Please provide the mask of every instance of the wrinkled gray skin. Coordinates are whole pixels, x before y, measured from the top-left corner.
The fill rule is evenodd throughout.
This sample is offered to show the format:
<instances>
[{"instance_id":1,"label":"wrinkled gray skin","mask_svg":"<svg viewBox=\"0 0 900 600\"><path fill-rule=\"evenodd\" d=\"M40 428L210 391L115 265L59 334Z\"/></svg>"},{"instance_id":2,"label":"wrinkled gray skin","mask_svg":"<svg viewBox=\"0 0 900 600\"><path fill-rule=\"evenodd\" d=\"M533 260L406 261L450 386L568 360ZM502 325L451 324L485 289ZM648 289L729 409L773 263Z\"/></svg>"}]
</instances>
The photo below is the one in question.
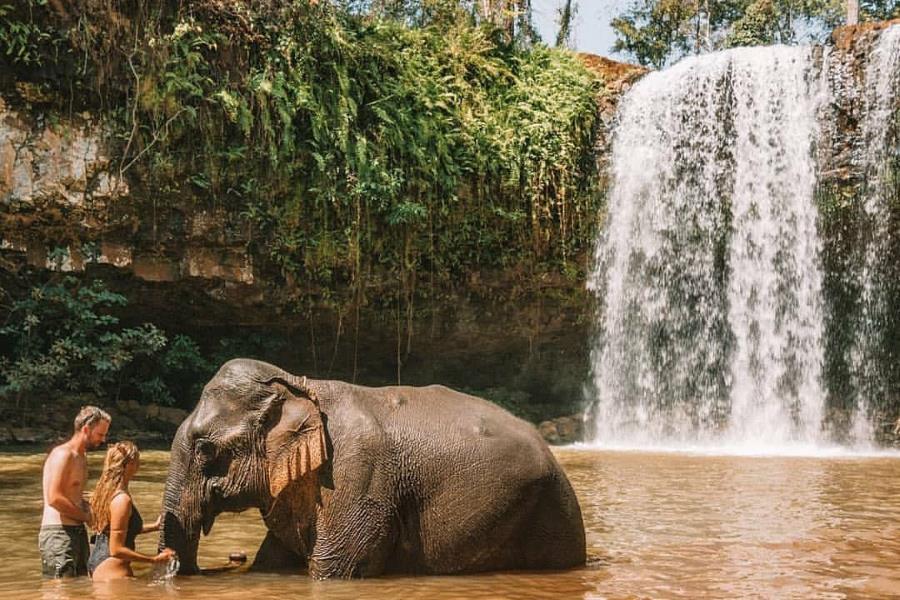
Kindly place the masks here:
<instances>
[{"instance_id":1,"label":"wrinkled gray skin","mask_svg":"<svg viewBox=\"0 0 900 600\"><path fill-rule=\"evenodd\" d=\"M218 513L258 507L269 529L253 567L260 570L307 569L314 578L374 576L385 573L445 574L514 569L559 569L585 564L585 536L580 508L567 478L534 427L489 402L439 386L369 388L336 381L305 380L264 362L237 358L225 364L205 387L199 402L175 435L165 493L160 543L179 552L182 574L198 573L196 558L201 529L207 533ZM315 440L324 439L323 463L317 466Z\"/></svg>"}]
</instances>

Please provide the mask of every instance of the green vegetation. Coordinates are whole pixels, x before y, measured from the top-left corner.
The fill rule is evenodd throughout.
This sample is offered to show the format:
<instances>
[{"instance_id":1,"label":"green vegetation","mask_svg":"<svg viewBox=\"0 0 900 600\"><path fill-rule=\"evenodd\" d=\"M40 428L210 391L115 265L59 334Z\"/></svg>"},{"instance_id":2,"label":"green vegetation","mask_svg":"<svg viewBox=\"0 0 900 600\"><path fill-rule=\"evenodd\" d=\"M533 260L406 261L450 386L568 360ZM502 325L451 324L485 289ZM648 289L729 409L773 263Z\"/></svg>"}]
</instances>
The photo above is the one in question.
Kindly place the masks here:
<instances>
[{"instance_id":1,"label":"green vegetation","mask_svg":"<svg viewBox=\"0 0 900 600\"><path fill-rule=\"evenodd\" d=\"M579 259L592 244L599 204L593 156L595 100L601 84L570 52L523 44L521 39L448 3L435 5L415 28L401 21L363 16L330 4L300 1L216 3L142 2L128 15L86 1L77 21L36 0L18 14L20 26L39 27L66 41L64 49L44 47L44 54L28 60L46 66L39 73L13 60L7 65L16 77L55 97L59 107L97 102L109 121L120 172L160 210L192 204L223 207L240 214L257 253L297 296L340 305L363 303L368 288L407 302L432 292L434 281L456 282L475 269L517 268L525 273L550 270L572 276L583 266ZM0 55L16 51L7 43Z\"/></svg>"},{"instance_id":2,"label":"green vegetation","mask_svg":"<svg viewBox=\"0 0 900 600\"><path fill-rule=\"evenodd\" d=\"M17 18L12 4L2 3L0 7L0 48L3 48L6 59L14 64L29 66L41 66L47 55L55 55L57 50L64 40L54 35L52 31L42 28L32 19L25 19ZM47 7L47 0L26 0L24 8L29 15L33 15L34 10Z\"/></svg>"},{"instance_id":3,"label":"green vegetation","mask_svg":"<svg viewBox=\"0 0 900 600\"><path fill-rule=\"evenodd\" d=\"M197 328L198 337L170 333L148 322L137 326L126 326L120 320L130 312L127 299L97 279L90 283L72 276L53 276L48 282L30 287L26 296L12 301L5 323L0 329L0 400L0 407L8 417L19 420L35 406L49 398L95 395L99 404L107 405L121 399L192 409L203 387L220 365L235 357L255 358L281 364L297 345L297 338L275 328L221 335L222 331L212 332ZM579 376L556 364L554 382L549 388L535 372L541 367L525 365L519 373L513 363L506 377L498 380L507 387L463 388L467 392L487 399L533 423L580 411ZM470 373L444 370L445 376L471 382Z\"/></svg>"},{"instance_id":4,"label":"green vegetation","mask_svg":"<svg viewBox=\"0 0 900 600\"><path fill-rule=\"evenodd\" d=\"M596 100L603 83L571 52L534 44L527 13L487 2L465 9L452 1L367 5L284 0L220 2L216 0L143 0L112 4L98 1L0 0L0 91L8 104L45 120L86 111L104 121L113 168L129 183L129 214L152 215L162 231L198 210L223 210L222 237L247 241L255 270L293 310L312 318L324 308L343 316L364 313L397 320L397 363L412 334L411 322L452 294L515 294L535 290L548 281L567 281L578 295L602 204L594 158ZM123 314L122 297L69 281L44 288L32 306L16 302L5 334L17 349L5 358L2 383L6 395L70 388L177 403L232 351L232 343L204 348L150 326L123 328L114 317ZM29 331L25 315L47 313L51 308L77 323L79 312L105 316L69 343L70 333L46 324ZM48 247L84 243L88 230L45 232ZM477 281L514 281L507 291L469 283ZM97 363L105 352L116 359Z\"/></svg>"},{"instance_id":5,"label":"green vegetation","mask_svg":"<svg viewBox=\"0 0 900 600\"><path fill-rule=\"evenodd\" d=\"M118 399L121 394L167 405L196 395L198 381L210 375L211 365L201 356L198 346L188 336L176 335L171 339L162 331L150 323L135 327L123 327L114 312L127 306L125 296L109 291L102 282L83 283L72 276L31 289L29 296L14 302L5 325L0 330L0 338L6 351L0 355L0 395L21 399L48 392L90 392L109 399Z\"/></svg>"},{"instance_id":6,"label":"green vegetation","mask_svg":"<svg viewBox=\"0 0 900 600\"><path fill-rule=\"evenodd\" d=\"M627 53L643 65L659 68L676 59L689 54L698 54L728 47L762 45L780 43L789 44L797 41L798 33L826 35L830 30L844 22L846 7L845 0L706 0L694 2L679 0L634 0L623 12L612 20L611 24L617 35L613 50ZM860 0L860 21L870 21L900 18L900 5L894 0Z\"/></svg>"},{"instance_id":7,"label":"green vegetation","mask_svg":"<svg viewBox=\"0 0 900 600\"><path fill-rule=\"evenodd\" d=\"M860 10L860 20L865 21L886 20L900 18L900 4L894 0L860 0L859 4Z\"/></svg>"},{"instance_id":8,"label":"green vegetation","mask_svg":"<svg viewBox=\"0 0 900 600\"><path fill-rule=\"evenodd\" d=\"M618 36L613 50L627 52L641 64L660 68L672 60L688 54L698 54L727 47L795 42L799 30L827 32L843 20L845 7L843 0L707 0L695 2L685 2L681 0L635 0L628 8L610 23ZM860 6L864 17L884 13L877 0Z\"/></svg>"}]
</instances>

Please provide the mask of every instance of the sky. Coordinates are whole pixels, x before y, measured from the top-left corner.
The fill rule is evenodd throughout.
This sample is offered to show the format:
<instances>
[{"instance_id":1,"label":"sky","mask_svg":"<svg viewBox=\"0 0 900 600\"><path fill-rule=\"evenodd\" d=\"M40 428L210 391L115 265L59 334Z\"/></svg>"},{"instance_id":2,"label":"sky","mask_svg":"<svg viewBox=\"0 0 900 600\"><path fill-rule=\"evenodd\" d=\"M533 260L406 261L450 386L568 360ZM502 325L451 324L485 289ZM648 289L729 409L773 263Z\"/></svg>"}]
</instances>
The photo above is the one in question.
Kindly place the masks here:
<instances>
[{"instance_id":1,"label":"sky","mask_svg":"<svg viewBox=\"0 0 900 600\"><path fill-rule=\"evenodd\" d=\"M577 4L577 9L572 46L576 50L623 60L625 57L613 54L611 48L616 38L609 24L613 17L627 7L629 0L574 0ZM545 42L551 45L555 42L558 26L556 22L558 15L558 10L563 4L563 0L532 0L532 11L534 23Z\"/></svg>"}]
</instances>

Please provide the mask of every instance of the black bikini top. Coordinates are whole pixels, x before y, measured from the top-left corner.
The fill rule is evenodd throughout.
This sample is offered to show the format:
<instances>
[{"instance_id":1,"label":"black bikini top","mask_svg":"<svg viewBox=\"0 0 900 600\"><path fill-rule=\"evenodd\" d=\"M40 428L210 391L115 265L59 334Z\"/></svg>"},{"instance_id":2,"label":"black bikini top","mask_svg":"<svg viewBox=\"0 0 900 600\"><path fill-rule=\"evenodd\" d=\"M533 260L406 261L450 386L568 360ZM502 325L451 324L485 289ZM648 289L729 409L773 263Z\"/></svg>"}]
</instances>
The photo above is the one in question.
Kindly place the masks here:
<instances>
[{"instance_id":1,"label":"black bikini top","mask_svg":"<svg viewBox=\"0 0 900 600\"><path fill-rule=\"evenodd\" d=\"M132 500L132 508L127 530L126 535L125 546L133 550L134 549L137 535L140 534L143 528L143 520L134 502ZM109 526L103 532L108 538L110 531ZM120 494L128 492L120 491L112 497L114 498Z\"/></svg>"}]
</instances>

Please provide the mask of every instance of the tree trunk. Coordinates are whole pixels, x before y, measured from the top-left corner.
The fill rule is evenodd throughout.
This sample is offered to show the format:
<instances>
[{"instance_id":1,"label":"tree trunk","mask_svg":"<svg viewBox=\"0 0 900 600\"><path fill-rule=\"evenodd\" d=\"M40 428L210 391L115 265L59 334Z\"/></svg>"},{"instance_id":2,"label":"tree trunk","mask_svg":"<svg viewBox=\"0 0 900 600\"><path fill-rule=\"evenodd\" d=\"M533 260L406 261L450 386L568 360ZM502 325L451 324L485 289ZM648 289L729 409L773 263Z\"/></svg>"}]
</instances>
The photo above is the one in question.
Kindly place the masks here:
<instances>
[{"instance_id":1,"label":"tree trunk","mask_svg":"<svg viewBox=\"0 0 900 600\"><path fill-rule=\"evenodd\" d=\"M856 25L859 20L859 4L858 0L847 0L847 25Z\"/></svg>"},{"instance_id":2,"label":"tree trunk","mask_svg":"<svg viewBox=\"0 0 900 600\"><path fill-rule=\"evenodd\" d=\"M568 47L571 35L571 23L573 15L573 4L572 0L567 0L559 12L559 28L556 43L556 48L563 48Z\"/></svg>"}]
</instances>

